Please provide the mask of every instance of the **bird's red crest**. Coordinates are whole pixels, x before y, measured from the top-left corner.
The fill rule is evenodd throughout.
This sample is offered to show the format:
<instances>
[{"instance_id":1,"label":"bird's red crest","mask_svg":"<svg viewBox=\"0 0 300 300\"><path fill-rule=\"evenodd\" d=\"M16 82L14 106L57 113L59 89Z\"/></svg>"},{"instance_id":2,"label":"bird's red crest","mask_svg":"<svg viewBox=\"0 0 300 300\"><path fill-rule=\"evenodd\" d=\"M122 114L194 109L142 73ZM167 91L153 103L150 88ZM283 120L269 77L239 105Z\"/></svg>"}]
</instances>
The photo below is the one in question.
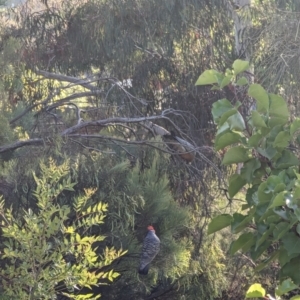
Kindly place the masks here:
<instances>
[{"instance_id":1,"label":"bird's red crest","mask_svg":"<svg viewBox=\"0 0 300 300\"><path fill-rule=\"evenodd\" d=\"M146 228L149 230L154 230L154 227L150 225Z\"/></svg>"}]
</instances>

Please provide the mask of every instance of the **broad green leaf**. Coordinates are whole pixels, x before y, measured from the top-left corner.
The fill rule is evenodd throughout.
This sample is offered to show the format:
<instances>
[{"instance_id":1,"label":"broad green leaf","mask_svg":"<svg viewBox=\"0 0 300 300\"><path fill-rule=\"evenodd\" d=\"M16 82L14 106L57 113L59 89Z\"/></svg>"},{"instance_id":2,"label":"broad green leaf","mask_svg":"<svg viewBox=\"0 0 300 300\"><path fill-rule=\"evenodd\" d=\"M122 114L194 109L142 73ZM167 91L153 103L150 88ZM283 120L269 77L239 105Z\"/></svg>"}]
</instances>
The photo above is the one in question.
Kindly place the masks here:
<instances>
[{"instance_id":1,"label":"broad green leaf","mask_svg":"<svg viewBox=\"0 0 300 300\"><path fill-rule=\"evenodd\" d=\"M230 225L233 219L231 215L227 214L222 214L212 219L208 226L208 234L211 234L224 228Z\"/></svg>"},{"instance_id":2,"label":"broad green leaf","mask_svg":"<svg viewBox=\"0 0 300 300\"><path fill-rule=\"evenodd\" d=\"M279 206L285 205L285 203L284 192L280 192L280 193L276 195L269 207L269 208L273 208Z\"/></svg>"},{"instance_id":3,"label":"broad green leaf","mask_svg":"<svg viewBox=\"0 0 300 300\"><path fill-rule=\"evenodd\" d=\"M252 120L252 124L256 127L258 128L263 127L267 127L267 126L265 122L261 116L258 112L254 110L254 111L251 112L252 116L251 115Z\"/></svg>"},{"instance_id":4,"label":"broad green leaf","mask_svg":"<svg viewBox=\"0 0 300 300\"><path fill-rule=\"evenodd\" d=\"M261 167L261 165L260 161L256 158L253 158L251 159L245 163L244 163L243 167L241 171L241 177L245 179L247 183L251 183L254 176L254 172Z\"/></svg>"},{"instance_id":5,"label":"broad green leaf","mask_svg":"<svg viewBox=\"0 0 300 300\"><path fill-rule=\"evenodd\" d=\"M239 238L231 243L229 252L230 252L231 255L235 254L238 250L243 249L244 252L244 249L242 248L247 248L247 247L252 245L254 241L254 239L253 234L249 232L250 233L245 233L239 236Z\"/></svg>"},{"instance_id":6,"label":"broad green leaf","mask_svg":"<svg viewBox=\"0 0 300 300\"><path fill-rule=\"evenodd\" d=\"M244 86L244 85L248 84L248 82L247 78L243 76L244 77L239 78L236 83L238 86Z\"/></svg>"},{"instance_id":7,"label":"broad green leaf","mask_svg":"<svg viewBox=\"0 0 300 300\"><path fill-rule=\"evenodd\" d=\"M219 86L219 90L220 88L220 87L225 77L224 74L220 73L217 72L215 75L217 79L217 83Z\"/></svg>"},{"instance_id":8,"label":"broad green leaf","mask_svg":"<svg viewBox=\"0 0 300 300\"><path fill-rule=\"evenodd\" d=\"M226 99L222 99L213 103L212 108L212 113L214 121L218 124L219 120L223 115L225 113L234 109L233 105Z\"/></svg>"},{"instance_id":9,"label":"broad green leaf","mask_svg":"<svg viewBox=\"0 0 300 300\"><path fill-rule=\"evenodd\" d=\"M237 174L233 174L230 178L229 181L229 185L228 190L230 198L233 198L246 183L246 181L241 175Z\"/></svg>"},{"instance_id":10,"label":"broad green leaf","mask_svg":"<svg viewBox=\"0 0 300 300\"><path fill-rule=\"evenodd\" d=\"M279 254L279 250L274 252L273 252L271 256L267 259L265 260L254 268L255 273L256 272L259 272L267 266L273 261L278 258Z\"/></svg>"},{"instance_id":11,"label":"broad green leaf","mask_svg":"<svg viewBox=\"0 0 300 300\"><path fill-rule=\"evenodd\" d=\"M216 135L217 136L219 136L227 132L231 132L230 128L228 123L227 122L225 123L221 126L219 127L218 125L218 129Z\"/></svg>"},{"instance_id":12,"label":"broad green leaf","mask_svg":"<svg viewBox=\"0 0 300 300\"><path fill-rule=\"evenodd\" d=\"M284 191L286 189L286 185L282 182L280 183L275 187L274 192L277 193Z\"/></svg>"},{"instance_id":13,"label":"broad green leaf","mask_svg":"<svg viewBox=\"0 0 300 300\"><path fill-rule=\"evenodd\" d=\"M275 241L280 239L288 232L290 228L290 224L287 222L281 222L277 224L276 225L276 226L273 232L274 240Z\"/></svg>"},{"instance_id":14,"label":"broad green leaf","mask_svg":"<svg viewBox=\"0 0 300 300\"><path fill-rule=\"evenodd\" d=\"M281 155L277 161L276 162L276 168L278 169L282 169L294 166L298 166L299 165L299 161L297 157L290 151L285 149L285 150L282 151Z\"/></svg>"},{"instance_id":15,"label":"broad green leaf","mask_svg":"<svg viewBox=\"0 0 300 300\"><path fill-rule=\"evenodd\" d=\"M298 118L294 120L290 126L290 135L292 136L296 133L294 132L299 132L300 130L300 119Z\"/></svg>"},{"instance_id":16,"label":"broad green leaf","mask_svg":"<svg viewBox=\"0 0 300 300\"><path fill-rule=\"evenodd\" d=\"M232 66L234 71L234 74L237 75L242 72L248 69L249 67L249 61L245 61L238 59L236 60L235 60Z\"/></svg>"},{"instance_id":17,"label":"broad green leaf","mask_svg":"<svg viewBox=\"0 0 300 300\"><path fill-rule=\"evenodd\" d=\"M226 147L227 146L240 142L242 137L241 136L239 133L228 131L230 132L226 132L217 136L215 142L215 147L217 151Z\"/></svg>"},{"instance_id":18,"label":"broad green leaf","mask_svg":"<svg viewBox=\"0 0 300 300\"><path fill-rule=\"evenodd\" d=\"M252 187L248 188L246 195L246 199L247 203L251 206L255 204L258 204L258 195L257 191L259 186L257 185L253 185Z\"/></svg>"},{"instance_id":19,"label":"broad green leaf","mask_svg":"<svg viewBox=\"0 0 300 300\"><path fill-rule=\"evenodd\" d=\"M264 202L270 203L271 199L272 199L273 195L272 191L270 190L270 186L267 181L263 182L262 182L258 188L258 197L259 203L266 203Z\"/></svg>"},{"instance_id":20,"label":"broad green leaf","mask_svg":"<svg viewBox=\"0 0 300 300\"><path fill-rule=\"evenodd\" d=\"M224 88L226 86L231 82L232 76L225 76L222 81L220 85L220 89Z\"/></svg>"},{"instance_id":21,"label":"broad green leaf","mask_svg":"<svg viewBox=\"0 0 300 300\"><path fill-rule=\"evenodd\" d=\"M227 165L233 164L236 163L245 162L249 160L250 158L248 150L241 146L237 146L232 148L227 151L223 159L222 164Z\"/></svg>"},{"instance_id":22,"label":"broad green leaf","mask_svg":"<svg viewBox=\"0 0 300 300\"><path fill-rule=\"evenodd\" d=\"M285 193L285 203L287 206L289 208L294 210L294 213L299 207L299 202L298 200L293 198L293 194L289 193Z\"/></svg>"},{"instance_id":23,"label":"broad green leaf","mask_svg":"<svg viewBox=\"0 0 300 300\"><path fill-rule=\"evenodd\" d=\"M270 98L270 107L269 109L270 121L272 124L270 126L272 127L276 125L282 125L286 124L289 118L289 113L287 105L284 99L279 95L273 94L269 94ZM276 118L276 120L274 119L273 123L272 122L272 118L275 118Z\"/></svg>"},{"instance_id":24,"label":"broad green leaf","mask_svg":"<svg viewBox=\"0 0 300 300\"><path fill-rule=\"evenodd\" d=\"M256 149L259 145L261 141L264 137L265 136L261 133L260 132L253 134L248 140L248 145L251 147L255 147Z\"/></svg>"},{"instance_id":25,"label":"broad green leaf","mask_svg":"<svg viewBox=\"0 0 300 300\"><path fill-rule=\"evenodd\" d=\"M251 254L252 259L256 261L270 246L272 244L272 240L267 240L260 246L259 246L257 250L254 250L254 249L250 251L250 256Z\"/></svg>"},{"instance_id":26,"label":"broad green leaf","mask_svg":"<svg viewBox=\"0 0 300 300\"><path fill-rule=\"evenodd\" d=\"M285 236L282 237L282 241L284 245L284 247L287 251L289 256L295 253L300 254L300 239L296 234L292 232L288 232Z\"/></svg>"},{"instance_id":27,"label":"broad green leaf","mask_svg":"<svg viewBox=\"0 0 300 300\"><path fill-rule=\"evenodd\" d=\"M262 284L254 283L256 284L251 285L249 289L247 290L246 294L246 298L255 298L259 297L261 298L265 297L266 293L265 289L260 285Z\"/></svg>"},{"instance_id":28,"label":"broad green leaf","mask_svg":"<svg viewBox=\"0 0 300 300\"><path fill-rule=\"evenodd\" d=\"M268 147L264 149L265 148L258 148L257 150L259 153L260 154L265 157L269 159L270 160L275 157L276 153L277 155L277 150L271 146L268 146Z\"/></svg>"},{"instance_id":29,"label":"broad green leaf","mask_svg":"<svg viewBox=\"0 0 300 300\"><path fill-rule=\"evenodd\" d=\"M232 130L239 131L244 131L245 129L246 128L244 119L241 114L237 111L237 113L229 117L227 121L230 126L231 131Z\"/></svg>"},{"instance_id":30,"label":"broad green leaf","mask_svg":"<svg viewBox=\"0 0 300 300\"><path fill-rule=\"evenodd\" d=\"M273 143L273 147L286 148L289 144L291 138L288 132L284 131L280 131L282 132L279 132L275 139L275 141Z\"/></svg>"},{"instance_id":31,"label":"broad green leaf","mask_svg":"<svg viewBox=\"0 0 300 300\"><path fill-rule=\"evenodd\" d=\"M300 199L300 186L297 186L294 191L293 196L295 200L296 200Z\"/></svg>"},{"instance_id":32,"label":"broad green leaf","mask_svg":"<svg viewBox=\"0 0 300 300\"><path fill-rule=\"evenodd\" d=\"M293 290L298 288L298 286L293 283L291 279L286 279L278 286L275 292L277 296L281 296Z\"/></svg>"},{"instance_id":33,"label":"broad green leaf","mask_svg":"<svg viewBox=\"0 0 300 300\"><path fill-rule=\"evenodd\" d=\"M280 221L281 221L280 217L278 215L274 214L273 215L267 216L265 220L266 220L266 224L276 224Z\"/></svg>"},{"instance_id":34,"label":"broad green leaf","mask_svg":"<svg viewBox=\"0 0 300 300\"><path fill-rule=\"evenodd\" d=\"M218 126L222 126L228 119L230 117L233 115L235 115L237 113L237 109L235 108L232 109L227 111L223 113L221 117L219 118L218 122Z\"/></svg>"},{"instance_id":35,"label":"broad green leaf","mask_svg":"<svg viewBox=\"0 0 300 300\"><path fill-rule=\"evenodd\" d=\"M293 256L288 256L288 254L287 250L283 247L282 248L281 246L279 255L278 260L279 262L281 267L285 265L287 263L293 258L297 256L297 254L291 255Z\"/></svg>"},{"instance_id":36,"label":"broad green leaf","mask_svg":"<svg viewBox=\"0 0 300 300\"><path fill-rule=\"evenodd\" d=\"M196 85L207 85L211 84L218 83L218 80L217 75L221 75L222 74L214 70L206 70L200 75L195 84Z\"/></svg>"},{"instance_id":37,"label":"broad green leaf","mask_svg":"<svg viewBox=\"0 0 300 300\"><path fill-rule=\"evenodd\" d=\"M246 228L252 220L253 216L255 212L255 208L252 208L248 213L248 215L243 215L239 213L234 213L233 216L233 220L231 224L231 229L232 233L237 233Z\"/></svg>"},{"instance_id":38,"label":"broad green leaf","mask_svg":"<svg viewBox=\"0 0 300 300\"><path fill-rule=\"evenodd\" d=\"M300 223L299 223L296 228L297 233L300 235Z\"/></svg>"},{"instance_id":39,"label":"broad green leaf","mask_svg":"<svg viewBox=\"0 0 300 300\"><path fill-rule=\"evenodd\" d=\"M289 299L292 300L300 300L300 295L295 295L297 296L293 296L292 298Z\"/></svg>"},{"instance_id":40,"label":"broad green leaf","mask_svg":"<svg viewBox=\"0 0 300 300\"><path fill-rule=\"evenodd\" d=\"M258 84L251 84L248 90L248 94L256 100L257 104L257 111L261 113L265 113L268 112L269 108L269 96L265 89L260 85Z\"/></svg>"},{"instance_id":41,"label":"broad green leaf","mask_svg":"<svg viewBox=\"0 0 300 300\"><path fill-rule=\"evenodd\" d=\"M298 256L292 259L282 267L280 273L280 277L283 278L290 277L294 284L299 285L300 283L300 274L299 270L300 262L300 256Z\"/></svg>"},{"instance_id":42,"label":"broad green leaf","mask_svg":"<svg viewBox=\"0 0 300 300\"><path fill-rule=\"evenodd\" d=\"M266 240L271 234L275 226L275 224L271 224L269 229L264 232L261 237L257 240L255 248L256 251L260 245L264 242L266 241Z\"/></svg>"}]
</instances>

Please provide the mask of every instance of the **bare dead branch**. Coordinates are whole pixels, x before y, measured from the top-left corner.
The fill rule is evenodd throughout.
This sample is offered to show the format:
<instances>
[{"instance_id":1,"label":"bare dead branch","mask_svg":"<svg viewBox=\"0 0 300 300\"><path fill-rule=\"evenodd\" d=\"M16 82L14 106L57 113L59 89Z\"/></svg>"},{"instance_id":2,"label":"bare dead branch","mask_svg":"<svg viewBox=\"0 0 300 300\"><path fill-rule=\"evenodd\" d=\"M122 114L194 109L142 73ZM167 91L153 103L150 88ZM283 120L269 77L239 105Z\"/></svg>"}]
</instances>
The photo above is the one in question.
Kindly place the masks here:
<instances>
[{"instance_id":1,"label":"bare dead branch","mask_svg":"<svg viewBox=\"0 0 300 300\"><path fill-rule=\"evenodd\" d=\"M169 119L160 115L158 116L143 117L133 118L127 118L119 117L111 118L100 120L85 122L78 124L67 129L62 132L61 136L66 136L74 133L80 130L81 129L91 126L100 126L104 127L109 125L113 125L116 123L139 123L147 121L154 120L164 119L170 121Z\"/></svg>"},{"instance_id":2,"label":"bare dead branch","mask_svg":"<svg viewBox=\"0 0 300 300\"><path fill-rule=\"evenodd\" d=\"M55 79L59 81L63 81L72 83L78 85L82 86L90 90L99 90L97 87L91 84L90 85L90 80L78 79L79 78L64 75L53 73L42 70L35 69L35 72L39 75L41 75L46 78L51 79Z\"/></svg>"},{"instance_id":3,"label":"bare dead branch","mask_svg":"<svg viewBox=\"0 0 300 300\"><path fill-rule=\"evenodd\" d=\"M35 138L37 139L31 139L20 141L15 142L9 145L3 146L0 147L0 153L3 153L13 151L19 148L26 146L40 146L44 144L44 140L40 138Z\"/></svg>"}]
</instances>

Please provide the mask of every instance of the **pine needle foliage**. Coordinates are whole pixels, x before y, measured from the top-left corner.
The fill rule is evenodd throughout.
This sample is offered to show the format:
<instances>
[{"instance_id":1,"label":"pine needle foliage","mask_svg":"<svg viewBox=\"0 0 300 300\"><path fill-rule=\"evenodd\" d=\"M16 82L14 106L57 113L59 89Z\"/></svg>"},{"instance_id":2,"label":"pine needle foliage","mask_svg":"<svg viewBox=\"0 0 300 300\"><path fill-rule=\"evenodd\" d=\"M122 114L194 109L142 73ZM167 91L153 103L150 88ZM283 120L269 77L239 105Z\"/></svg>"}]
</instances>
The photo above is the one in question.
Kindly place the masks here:
<instances>
[{"instance_id":1,"label":"pine needle foliage","mask_svg":"<svg viewBox=\"0 0 300 300\"><path fill-rule=\"evenodd\" d=\"M74 198L73 208L67 205L61 206L57 204L57 199L62 192L66 190L73 192L75 183L71 182L70 172L67 161L58 166L53 159L49 159L49 164L41 163L41 177L34 176L37 185L34 195L37 200L38 212L33 212L32 208L24 212L22 218L16 218L12 209L5 209L2 197L0 208L1 224L4 240L1 252L0 262L2 267L0 273L2 285L2 294L10 299L29 299L33 300L42 299L56 299L56 295L61 294L67 296L71 299L97 299L101 296L91 293L83 295L80 293L81 289L111 282L121 274L107 268L113 261L127 252L110 247L106 247L100 259L94 244L101 242L106 238L102 235L90 235L90 229L103 223L107 209L107 205L100 202L95 205L91 204L90 199L96 190L86 189L84 194Z\"/></svg>"}]
</instances>

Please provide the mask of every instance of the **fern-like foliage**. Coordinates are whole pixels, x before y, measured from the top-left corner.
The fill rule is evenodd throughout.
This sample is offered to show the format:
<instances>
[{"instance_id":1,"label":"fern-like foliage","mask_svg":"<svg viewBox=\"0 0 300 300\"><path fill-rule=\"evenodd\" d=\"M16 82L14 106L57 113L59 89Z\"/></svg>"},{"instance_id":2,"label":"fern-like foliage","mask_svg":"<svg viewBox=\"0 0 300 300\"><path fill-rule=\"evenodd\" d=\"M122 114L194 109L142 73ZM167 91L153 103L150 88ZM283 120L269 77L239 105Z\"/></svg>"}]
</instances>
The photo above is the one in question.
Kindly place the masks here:
<instances>
[{"instance_id":1,"label":"fern-like foliage","mask_svg":"<svg viewBox=\"0 0 300 300\"><path fill-rule=\"evenodd\" d=\"M92 205L90 199L96 189L86 189L83 195L75 197L73 208L67 205L59 206L55 199L65 190L72 191L75 183L71 182L67 161L60 165L56 165L53 159L49 159L48 165L41 163L41 177L34 176L37 186L34 194L37 200L38 211L34 212L30 209L26 211L21 219L15 217L12 209L5 209L3 198L0 204L1 226L5 238L3 250L1 254L0 261L3 267L0 272L2 282L3 294L11 299L55 299L55 294L62 294L76 300L83 299L98 299L100 295L87 294L81 295L80 290L85 287L89 288L104 283L112 282L120 274L112 270L102 268L108 266L115 260L127 252L107 247L101 257L97 254L94 244L103 241L105 237L101 235L89 235L89 229L93 226L97 226L103 223L107 209L107 204L99 203Z\"/></svg>"}]
</instances>

